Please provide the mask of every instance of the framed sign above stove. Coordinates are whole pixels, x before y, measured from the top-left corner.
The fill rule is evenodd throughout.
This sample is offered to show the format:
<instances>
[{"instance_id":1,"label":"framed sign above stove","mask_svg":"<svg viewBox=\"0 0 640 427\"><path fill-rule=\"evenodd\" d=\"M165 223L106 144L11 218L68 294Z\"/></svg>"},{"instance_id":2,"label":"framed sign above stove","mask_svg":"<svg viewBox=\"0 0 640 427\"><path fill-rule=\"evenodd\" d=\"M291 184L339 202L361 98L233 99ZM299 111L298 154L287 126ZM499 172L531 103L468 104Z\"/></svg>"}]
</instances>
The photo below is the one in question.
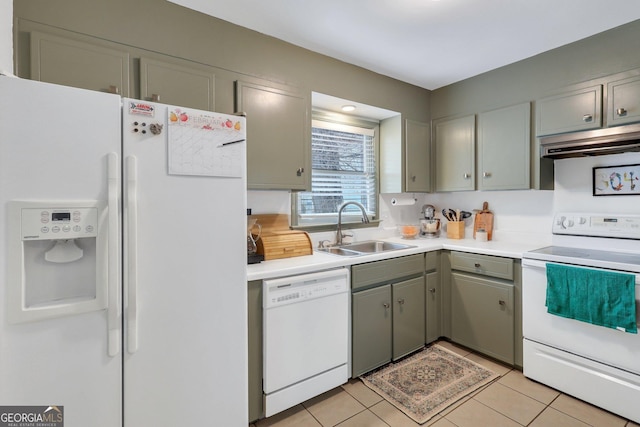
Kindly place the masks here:
<instances>
[{"instance_id":1,"label":"framed sign above stove","mask_svg":"<svg viewBox=\"0 0 640 427\"><path fill-rule=\"evenodd\" d=\"M633 164L629 165L624 165L597 167L593 167L593 196L630 195L640 195L640 164Z\"/></svg>"}]
</instances>

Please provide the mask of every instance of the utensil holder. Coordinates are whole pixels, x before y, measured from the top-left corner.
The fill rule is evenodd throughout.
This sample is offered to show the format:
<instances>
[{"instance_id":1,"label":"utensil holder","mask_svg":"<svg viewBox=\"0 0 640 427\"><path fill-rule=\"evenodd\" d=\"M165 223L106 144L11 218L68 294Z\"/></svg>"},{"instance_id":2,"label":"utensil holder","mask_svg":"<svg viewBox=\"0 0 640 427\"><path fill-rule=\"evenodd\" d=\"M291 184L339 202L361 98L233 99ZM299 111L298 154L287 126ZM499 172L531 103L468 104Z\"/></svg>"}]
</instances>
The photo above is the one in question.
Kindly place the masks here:
<instances>
[{"instance_id":1,"label":"utensil holder","mask_svg":"<svg viewBox=\"0 0 640 427\"><path fill-rule=\"evenodd\" d=\"M465 225L464 221L449 221L447 224L447 237L451 239L464 239L465 235Z\"/></svg>"}]
</instances>

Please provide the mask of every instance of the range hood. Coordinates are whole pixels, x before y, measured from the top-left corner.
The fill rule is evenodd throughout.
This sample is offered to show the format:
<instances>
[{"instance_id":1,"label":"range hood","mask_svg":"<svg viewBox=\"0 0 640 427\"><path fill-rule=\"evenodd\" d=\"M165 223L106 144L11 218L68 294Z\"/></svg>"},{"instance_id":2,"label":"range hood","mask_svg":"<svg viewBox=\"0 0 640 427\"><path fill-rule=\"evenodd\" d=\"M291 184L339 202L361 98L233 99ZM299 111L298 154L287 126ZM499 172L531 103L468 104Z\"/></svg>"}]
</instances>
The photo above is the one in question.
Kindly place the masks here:
<instances>
[{"instance_id":1,"label":"range hood","mask_svg":"<svg viewBox=\"0 0 640 427\"><path fill-rule=\"evenodd\" d=\"M640 124L630 125L563 134L544 137L540 138L541 150L541 157L546 158L559 159L573 157L601 155L640 151Z\"/></svg>"}]
</instances>

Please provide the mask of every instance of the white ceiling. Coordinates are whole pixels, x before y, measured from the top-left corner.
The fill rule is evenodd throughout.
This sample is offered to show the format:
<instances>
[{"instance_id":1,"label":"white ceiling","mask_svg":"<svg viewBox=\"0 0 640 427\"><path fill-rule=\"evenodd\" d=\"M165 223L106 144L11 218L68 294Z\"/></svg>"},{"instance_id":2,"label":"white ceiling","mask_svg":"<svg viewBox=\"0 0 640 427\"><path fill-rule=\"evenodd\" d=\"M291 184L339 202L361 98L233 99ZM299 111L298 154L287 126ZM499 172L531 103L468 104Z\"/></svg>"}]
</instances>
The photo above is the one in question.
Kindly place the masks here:
<instances>
[{"instance_id":1,"label":"white ceiling","mask_svg":"<svg viewBox=\"0 0 640 427\"><path fill-rule=\"evenodd\" d=\"M640 0L319 0L168 0L184 6L334 58L428 89L432 90L572 42L640 18Z\"/></svg>"}]
</instances>

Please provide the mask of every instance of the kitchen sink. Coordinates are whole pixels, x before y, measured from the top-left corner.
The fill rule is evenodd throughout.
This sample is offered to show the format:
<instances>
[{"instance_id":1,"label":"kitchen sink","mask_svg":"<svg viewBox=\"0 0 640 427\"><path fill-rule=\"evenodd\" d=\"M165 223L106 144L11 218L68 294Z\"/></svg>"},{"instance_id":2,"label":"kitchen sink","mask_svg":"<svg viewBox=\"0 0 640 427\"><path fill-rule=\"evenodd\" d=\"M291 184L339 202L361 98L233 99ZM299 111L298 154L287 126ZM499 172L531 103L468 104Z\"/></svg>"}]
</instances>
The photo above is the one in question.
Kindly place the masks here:
<instances>
[{"instance_id":1,"label":"kitchen sink","mask_svg":"<svg viewBox=\"0 0 640 427\"><path fill-rule=\"evenodd\" d=\"M370 241L356 242L354 243L317 249L317 251L343 256L356 256L404 249L411 248L415 246L403 244L381 241L372 240Z\"/></svg>"},{"instance_id":2,"label":"kitchen sink","mask_svg":"<svg viewBox=\"0 0 640 427\"><path fill-rule=\"evenodd\" d=\"M363 255L359 252L354 251L347 249L342 248L344 247L333 246L335 247L331 247L318 249L318 251L324 252L336 255L346 256L350 256Z\"/></svg>"}]
</instances>

